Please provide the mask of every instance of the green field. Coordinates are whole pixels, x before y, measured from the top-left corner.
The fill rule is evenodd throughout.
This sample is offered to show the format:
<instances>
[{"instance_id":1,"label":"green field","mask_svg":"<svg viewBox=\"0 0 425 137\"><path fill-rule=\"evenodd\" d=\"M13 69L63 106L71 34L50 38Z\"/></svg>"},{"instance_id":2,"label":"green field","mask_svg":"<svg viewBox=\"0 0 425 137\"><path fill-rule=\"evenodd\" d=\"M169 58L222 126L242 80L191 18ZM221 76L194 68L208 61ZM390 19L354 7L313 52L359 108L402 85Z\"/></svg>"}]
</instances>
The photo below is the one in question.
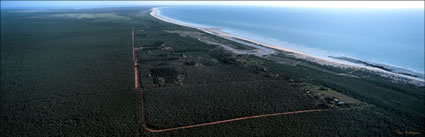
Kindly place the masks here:
<instances>
[{"instance_id":1,"label":"green field","mask_svg":"<svg viewBox=\"0 0 425 137\"><path fill-rule=\"evenodd\" d=\"M136 8L109 8L70 10L58 10L50 12L24 12L13 10L1 10L1 53L0 136L190 136L230 136L360 136L424 136L425 132L425 101L425 88L390 80L365 70L343 69L294 58L284 52L265 58L249 55L240 55L224 50L221 46L207 44L195 38L209 39L242 50L248 50L252 48L190 28L180 26L160 21L149 15L150 6ZM265 117L156 133L146 131L143 127L144 123L149 129L164 129L255 115L312 109L323 109L324 111ZM141 90L134 90L134 71L132 56L131 29L135 27L135 34ZM334 105L328 100L334 97L346 103L342 105ZM187 36L177 32L189 32L196 35Z\"/></svg>"}]
</instances>

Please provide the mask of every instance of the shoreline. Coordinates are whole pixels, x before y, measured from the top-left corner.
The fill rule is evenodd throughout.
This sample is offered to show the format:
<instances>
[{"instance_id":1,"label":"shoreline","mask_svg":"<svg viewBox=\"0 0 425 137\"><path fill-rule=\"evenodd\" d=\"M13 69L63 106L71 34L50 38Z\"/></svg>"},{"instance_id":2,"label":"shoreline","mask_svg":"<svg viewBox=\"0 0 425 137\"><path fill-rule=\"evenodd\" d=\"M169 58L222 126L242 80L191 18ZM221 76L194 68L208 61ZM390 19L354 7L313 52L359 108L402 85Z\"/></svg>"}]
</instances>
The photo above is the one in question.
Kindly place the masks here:
<instances>
[{"instance_id":1,"label":"shoreline","mask_svg":"<svg viewBox=\"0 0 425 137\"><path fill-rule=\"evenodd\" d=\"M399 81L403 81L400 77L411 81L404 81L413 84L424 86L425 80L420 78L384 70L378 68L351 63L337 60L325 59L311 55L298 51L276 45L268 44L252 40L220 31L220 28L207 27L200 25L188 23L176 20L160 15L160 11L157 7L151 9L150 15L155 18L162 21L178 25L197 29L203 32L210 34L227 39L232 38L246 41L250 43L255 44L262 47L283 52L291 53L292 56L299 59L303 59L317 63L323 65L328 65L341 68L347 68L364 69L378 73L382 76L387 77L391 79Z\"/></svg>"}]
</instances>

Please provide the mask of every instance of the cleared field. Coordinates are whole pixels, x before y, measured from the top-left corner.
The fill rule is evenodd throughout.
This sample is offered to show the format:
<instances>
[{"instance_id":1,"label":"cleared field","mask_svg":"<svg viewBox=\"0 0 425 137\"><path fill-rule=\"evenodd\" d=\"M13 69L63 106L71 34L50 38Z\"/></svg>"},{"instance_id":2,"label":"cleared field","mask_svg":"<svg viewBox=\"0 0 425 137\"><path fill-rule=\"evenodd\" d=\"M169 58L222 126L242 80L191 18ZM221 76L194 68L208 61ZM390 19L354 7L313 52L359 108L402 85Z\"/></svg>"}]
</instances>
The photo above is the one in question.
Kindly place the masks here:
<instances>
[{"instance_id":1,"label":"cleared field","mask_svg":"<svg viewBox=\"0 0 425 137\"><path fill-rule=\"evenodd\" d=\"M320 98L335 98L347 104L363 104L362 102L358 100L341 93L336 91L332 89L327 88L322 86L318 86L309 84L301 84L302 88L303 86L303 92L304 90L305 94L311 97Z\"/></svg>"}]
</instances>

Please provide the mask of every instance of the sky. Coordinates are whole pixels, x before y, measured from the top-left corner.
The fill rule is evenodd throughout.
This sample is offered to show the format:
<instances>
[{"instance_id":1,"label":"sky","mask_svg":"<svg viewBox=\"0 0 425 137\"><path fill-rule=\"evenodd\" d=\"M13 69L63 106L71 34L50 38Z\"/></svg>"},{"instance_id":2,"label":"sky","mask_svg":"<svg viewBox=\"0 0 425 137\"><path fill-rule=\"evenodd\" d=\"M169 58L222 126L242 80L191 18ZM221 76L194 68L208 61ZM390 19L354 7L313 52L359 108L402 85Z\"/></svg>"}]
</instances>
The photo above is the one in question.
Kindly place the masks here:
<instances>
[{"instance_id":1,"label":"sky","mask_svg":"<svg viewBox=\"0 0 425 137\"><path fill-rule=\"evenodd\" d=\"M424 1L1 1L1 8L83 8L106 7L133 6L154 5L160 6L163 5L244 5L253 6L251 5L260 6L287 7L294 7L317 8L420 8L424 9Z\"/></svg>"}]
</instances>

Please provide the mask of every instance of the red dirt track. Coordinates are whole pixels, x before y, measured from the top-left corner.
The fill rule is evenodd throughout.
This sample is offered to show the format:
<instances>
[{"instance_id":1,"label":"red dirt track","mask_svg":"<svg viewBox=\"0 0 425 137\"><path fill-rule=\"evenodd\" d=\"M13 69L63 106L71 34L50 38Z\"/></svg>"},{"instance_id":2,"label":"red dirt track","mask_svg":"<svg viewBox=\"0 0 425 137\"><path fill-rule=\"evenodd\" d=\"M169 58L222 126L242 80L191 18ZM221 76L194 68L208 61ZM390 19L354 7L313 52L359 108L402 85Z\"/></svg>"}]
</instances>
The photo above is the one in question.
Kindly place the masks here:
<instances>
[{"instance_id":1,"label":"red dirt track","mask_svg":"<svg viewBox=\"0 0 425 137\"><path fill-rule=\"evenodd\" d=\"M144 129L151 132L162 132L176 130L184 129L188 128L192 128L196 127L212 125L224 123L236 121L248 119L251 119L265 117L281 115L295 114L300 113L305 113L312 112L323 111L327 109L314 109L312 110L305 110L289 112L276 113L259 115L251 116L236 118L225 120L218 121L205 123L198 124L185 126L177 127L173 128L161 129L151 129L146 126L146 124L143 125Z\"/></svg>"},{"instance_id":2,"label":"red dirt track","mask_svg":"<svg viewBox=\"0 0 425 137\"><path fill-rule=\"evenodd\" d=\"M138 71L138 66L135 50L135 44L134 31L134 27L132 30L132 49L133 55L134 67L135 83L135 89L138 89L139 88L139 84Z\"/></svg>"}]
</instances>

